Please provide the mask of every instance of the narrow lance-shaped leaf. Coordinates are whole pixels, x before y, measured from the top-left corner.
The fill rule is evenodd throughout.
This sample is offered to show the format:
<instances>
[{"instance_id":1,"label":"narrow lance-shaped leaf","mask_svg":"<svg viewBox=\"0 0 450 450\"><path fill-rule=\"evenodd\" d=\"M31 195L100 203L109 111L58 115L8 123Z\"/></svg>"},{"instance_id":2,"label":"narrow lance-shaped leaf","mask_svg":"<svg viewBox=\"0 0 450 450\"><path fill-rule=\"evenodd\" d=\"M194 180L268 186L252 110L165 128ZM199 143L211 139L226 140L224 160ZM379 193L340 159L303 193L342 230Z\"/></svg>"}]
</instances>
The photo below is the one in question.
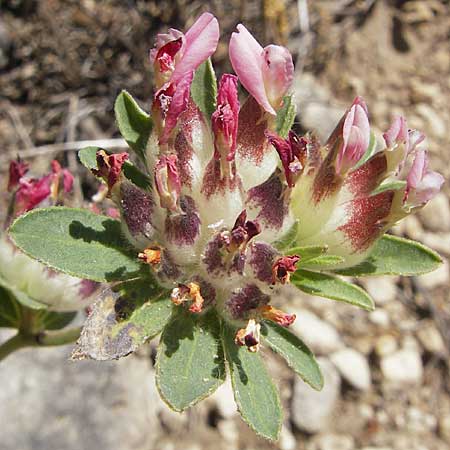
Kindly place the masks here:
<instances>
[{"instance_id":1,"label":"narrow lance-shaped leaf","mask_svg":"<svg viewBox=\"0 0 450 450\"><path fill-rule=\"evenodd\" d=\"M80 278L89 279L102 282L123 280L135 277L143 267L136 256L122 236L119 222L110 218L95 214L87 210L60 207L33 210L19 217L10 228L10 235L16 245L27 254L52 268Z\"/></svg>"},{"instance_id":2,"label":"narrow lance-shaped leaf","mask_svg":"<svg viewBox=\"0 0 450 450\"><path fill-rule=\"evenodd\" d=\"M276 128L277 132L281 137L286 138L294 122L296 114L296 105L292 95L283 97L283 104L277 114L276 121Z\"/></svg>"},{"instance_id":3,"label":"narrow lance-shaped leaf","mask_svg":"<svg viewBox=\"0 0 450 450\"><path fill-rule=\"evenodd\" d=\"M190 92L193 100L203 114L208 118L210 118L216 107L217 87L216 75L210 59L208 59L198 67L195 73Z\"/></svg>"},{"instance_id":4,"label":"narrow lance-shaped leaf","mask_svg":"<svg viewBox=\"0 0 450 450\"><path fill-rule=\"evenodd\" d=\"M115 102L114 109L117 124L121 134L131 148L133 149L144 164L146 163L146 149L149 137L153 127L153 122L150 116L140 108L138 104L128 92L123 90L118 96Z\"/></svg>"},{"instance_id":5,"label":"narrow lance-shaped leaf","mask_svg":"<svg viewBox=\"0 0 450 450\"><path fill-rule=\"evenodd\" d=\"M235 344L234 340L236 329L224 323L223 330L223 339L226 356L229 366L235 399L240 413L245 422L258 434L267 439L274 440L278 438L282 422L282 414L279 397L275 386L266 369L259 352L255 353L249 352L246 347L240 347Z\"/></svg>"},{"instance_id":6,"label":"narrow lance-shaped leaf","mask_svg":"<svg viewBox=\"0 0 450 450\"><path fill-rule=\"evenodd\" d=\"M262 334L266 343L270 346L272 350L279 354L285 359L287 363L303 380L313 388L317 390L321 390L323 386L323 378L319 367L315 359L313 354L303 341L296 336L287 329L270 321L264 321L262 328Z\"/></svg>"},{"instance_id":7,"label":"narrow lance-shaped leaf","mask_svg":"<svg viewBox=\"0 0 450 450\"><path fill-rule=\"evenodd\" d=\"M199 316L179 308L178 312L164 330L158 350L156 370L156 380L158 389L165 402L173 409L177 411L182 411L210 395L224 382L226 376L223 350L220 338L220 325L218 317L214 311Z\"/></svg>"},{"instance_id":8,"label":"narrow lance-shaped leaf","mask_svg":"<svg viewBox=\"0 0 450 450\"><path fill-rule=\"evenodd\" d=\"M370 311L374 309L374 305L373 301L365 291L359 287L343 280L337 277L326 274L304 270L297 270L291 278L291 283L301 290L309 294L344 302Z\"/></svg>"},{"instance_id":9,"label":"narrow lance-shaped leaf","mask_svg":"<svg viewBox=\"0 0 450 450\"><path fill-rule=\"evenodd\" d=\"M361 263L353 267L338 270L335 272L343 275L356 276L381 275L418 275L433 271L443 262L438 254L420 243L406 239L388 235L384 235L375 245L373 250L368 258Z\"/></svg>"},{"instance_id":10,"label":"narrow lance-shaped leaf","mask_svg":"<svg viewBox=\"0 0 450 450\"><path fill-rule=\"evenodd\" d=\"M134 351L146 341L159 334L170 318L172 311L172 305L167 294L150 278L129 281L116 286L112 289L106 289L95 304L85 324L72 356L73 359L80 359L89 358L99 360L106 360L117 359L127 355Z\"/></svg>"}]
</instances>

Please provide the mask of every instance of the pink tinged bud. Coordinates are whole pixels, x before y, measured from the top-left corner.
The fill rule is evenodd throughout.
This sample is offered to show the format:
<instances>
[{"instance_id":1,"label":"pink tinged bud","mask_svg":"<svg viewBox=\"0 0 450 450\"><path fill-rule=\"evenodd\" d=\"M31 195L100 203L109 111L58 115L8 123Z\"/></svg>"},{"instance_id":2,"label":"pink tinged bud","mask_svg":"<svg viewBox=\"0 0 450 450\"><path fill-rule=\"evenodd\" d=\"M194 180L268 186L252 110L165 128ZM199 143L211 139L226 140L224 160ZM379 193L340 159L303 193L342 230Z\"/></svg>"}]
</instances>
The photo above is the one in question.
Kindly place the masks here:
<instances>
[{"instance_id":1,"label":"pink tinged bud","mask_svg":"<svg viewBox=\"0 0 450 450\"><path fill-rule=\"evenodd\" d=\"M289 187L293 187L297 178L303 171L306 162L307 150L307 142L305 138L300 138L291 130L287 139L284 139L274 133L266 132L266 135L269 141L275 148L279 156L282 163L285 175L286 181Z\"/></svg>"},{"instance_id":2,"label":"pink tinged bud","mask_svg":"<svg viewBox=\"0 0 450 450\"><path fill-rule=\"evenodd\" d=\"M387 148L392 148L396 145L398 145L402 143L406 143L408 138L408 131L405 118L401 116L396 116L393 121L390 127L383 135Z\"/></svg>"},{"instance_id":3,"label":"pink tinged bud","mask_svg":"<svg viewBox=\"0 0 450 450\"><path fill-rule=\"evenodd\" d=\"M419 206L431 200L440 190L445 179L438 173L428 169L428 160L426 152L423 150L417 150L414 161L406 180L407 184L405 198L408 205L415 206Z\"/></svg>"},{"instance_id":4,"label":"pink tinged bud","mask_svg":"<svg viewBox=\"0 0 450 450\"><path fill-rule=\"evenodd\" d=\"M361 159L368 147L370 139L370 127L366 110L358 103L353 105L347 114L343 124L342 135L343 143L336 158L336 172L340 174L347 172L350 169Z\"/></svg>"},{"instance_id":5,"label":"pink tinged bud","mask_svg":"<svg viewBox=\"0 0 450 450\"><path fill-rule=\"evenodd\" d=\"M220 160L223 156L228 161L233 161L236 150L236 140L238 128L239 105L237 85L238 80L236 76L229 74L224 74L221 78L219 85L217 100L217 109L212 115L211 119L212 123L212 129L214 133L215 158Z\"/></svg>"},{"instance_id":6,"label":"pink tinged bud","mask_svg":"<svg viewBox=\"0 0 450 450\"><path fill-rule=\"evenodd\" d=\"M294 72L294 67L291 54L287 48L275 45L270 45L264 48L264 63L262 67L263 78L267 96L271 105L276 109L281 105L282 99L292 84Z\"/></svg>"},{"instance_id":7,"label":"pink tinged bud","mask_svg":"<svg viewBox=\"0 0 450 450\"><path fill-rule=\"evenodd\" d=\"M274 264L272 270L273 284L278 283L285 284L289 282L290 278L290 273L296 272L296 265L300 259L300 257L296 255L292 255L288 256L284 256L279 258Z\"/></svg>"},{"instance_id":8,"label":"pink tinged bud","mask_svg":"<svg viewBox=\"0 0 450 450\"><path fill-rule=\"evenodd\" d=\"M246 328L238 330L235 337L235 341L236 345L241 346L246 346L250 352L254 353L258 351L260 346L260 324L255 321L254 319L250 319L247 324Z\"/></svg>"},{"instance_id":9,"label":"pink tinged bud","mask_svg":"<svg viewBox=\"0 0 450 450\"><path fill-rule=\"evenodd\" d=\"M68 169L62 169L60 163L56 160L52 160L51 165L52 173L53 173L51 186L52 196L55 200L57 198L59 191L59 187L61 179L63 183L63 190L66 194L71 191L73 187L74 177Z\"/></svg>"},{"instance_id":10,"label":"pink tinged bud","mask_svg":"<svg viewBox=\"0 0 450 450\"><path fill-rule=\"evenodd\" d=\"M219 27L217 19L211 13L203 13L186 33L185 38L186 42L182 57L176 65L175 70L170 81L176 84L182 79L184 79L189 73L194 71L216 51L219 38Z\"/></svg>"},{"instance_id":11,"label":"pink tinged bud","mask_svg":"<svg viewBox=\"0 0 450 450\"><path fill-rule=\"evenodd\" d=\"M275 110L280 107L280 100L287 91L292 83L294 66L289 51L283 47L272 45L268 46L264 49L243 25L239 24L237 27L238 32L234 32L231 37L229 47L229 54L231 63L242 84L247 90L256 100L264 110L273 115L277 114Z\"/></svg>"},{"instance_id":12,"label":"pink tinged bud","mask_svg":"<svg viewBox=\"0 0 450 450\"><path fill-rule=\"evenodd\" d=\"M154 54L154 61L155 67L158 71L162 73L169 72L173 72L175 68L175 58L180 50L183 44L183 40L184 36L177 30L172 30L181 36L177 38L168 42L160 47L155 53L157 54L151 53L151 58Z\"/></svg>"},{"instance_id":13,"label":"pink tinged bud","mask_svg":"<svg viewBox=\"0 0 450 450\"><path fill-rule=\"evenodd\" d=\"M155 100L158 104L157 107L161 112L164 122L163 130L159 140L160 144L167 144L172 132L176 126L180 116L187 108L190 95L190 87L193 77L193 72L189 72L176 86L174 91L172 84L165 89L157 92Z\"/></svg>"},{"instance_id":14,"label":"pink tinged bud","mask_svg":"<svg viewBox=\"0 0 450 450\"><path fill-rule=\"evenodd\" d=\"M110 194L113 187L119 181L121 174L123 165L128 158L128 154L126 152L108 155L104 150L99 150L96 155L98 169L92 169L92 173L97 176L102 178L106 183L108 187L108 193Z\"/></svg>"},{"instance_id":15,"label":"pink tinged bud","mask_svg":"<svg viewBox=\"0 0 450 450\"><path fill-rule=\"evenodd\" d=\"M23 162L19 159L16 161L11 161L9 168L9 176L7 190L9 192L19 185L19 182L24 175L28 172L28 163Z\"/></svg>"},{"instance_id":16,"label":"pink tinged bud","mask_svg":"<svg viewBox=\"0 0 450 450\"><path fill-rule=\"evenodd\" d=\"M264 319L269 320L278 324L284 327L290 326L294 322L296 318L296 314L289 314L284 312L269 305L263 305L259 310L259 312Z\"/></svg>"},{"instance_id":17,"label":"pink tinged bud","mask_svg":"<svg viewBox=\"0 0 450 450\"><path fill-rule=\"evenodd\" d=\"M21 179L19 182L19 187L16 193L15 200L15 213L17 216L36 207L51 194L50 184L51 180L51 175L48 175L40 179Z\"/></svg>"},{"instance_id":18,"label":"pink tinged bud","mask_svg":"<svg viewBox=\"0 0 450 450\"><path fill-rule=\"evenodd\" d=\"M172 211L178 211L178 204L181 188L181 184L177 166L177 155L170 155L168 156L162 156L158 161L155 167L155 183L160 199L160 206Z\"/></svg>"}]
</instances>

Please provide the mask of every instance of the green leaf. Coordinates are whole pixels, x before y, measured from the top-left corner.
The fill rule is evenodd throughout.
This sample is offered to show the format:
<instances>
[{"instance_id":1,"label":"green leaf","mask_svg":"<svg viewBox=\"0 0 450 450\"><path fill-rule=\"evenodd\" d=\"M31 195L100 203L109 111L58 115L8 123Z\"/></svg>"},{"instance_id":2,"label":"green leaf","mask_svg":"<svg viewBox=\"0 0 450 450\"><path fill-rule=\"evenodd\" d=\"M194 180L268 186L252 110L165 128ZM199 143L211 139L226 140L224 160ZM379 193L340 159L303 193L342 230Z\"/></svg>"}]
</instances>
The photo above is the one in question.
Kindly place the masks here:
<instances>
[{"instance_id":1,"label":"green leaf","mask_svg":"<svg viewBox=\"0 0 450 450\"><path fill-rule=\"evenodd\" d=\"M406 188L406 181L400 180L387 180L384 182L373 191L371 195L375 195L389 190L395 190L393 191L404 189Z\"/></svg>"},{"instance_id":2,"label":"green leaf","mask_svg":"<svg viewBox=\"0 0 450 450\"><path fill-rule=\"evenodd\" d=\"M19 328L21 320L21 309L19 305L14 297L9 290L4 287L0 285L0 327L13 328Z\"/></svg>"},{"instance_id":3,"label":"green leaf","mask_svg":"<svg viewBox=\"0 0 450 450\"><path fill-rule=\"evenodd\" d=\"M342 257L337 255L329 255L321 255L315 258L304 261L300 260L299 265L301 267L309 268L317 270L329 269L329 266L331 266L343 263L346 260Z\"/></svg>"},{"instance_id":4,"label":"green leaf","mask_svg":"<svg viewBox=\"0 0 450 450\"><path fill-rule=\"evenodd\" d=\"M373 131L371 131L370 136L369 144L367 149L363 156L362 157L355 166L354 169L356 169L363 165L366 162L376 153L377 148L377 144L376 137Z\"/></svg>"},{"instance_id":5,"label":"green leaf","mask_svg":"<svg viewBox=\"0 0 450 450\"><path fill-rule=\"evenodd\" d=\"M277 114L276 121L276 128L277 132L281 137L286 138L294 122L296 115L296 105L292 95L287 96L283 97L283 105Z\"/></svg>"},{"instance_id":6,"label":"green leaf","mask_svg":"<svg viewBox=\"0 0 450 450\"><path fill-rule=\"evenodd\" d=\"M43 330L58 330L63 328L68 325L73 321L77 314L76 312L60 312L46 311L42 311L39 315L38 319L39 323Z\"/></svg>"},{"instance_id":7,"label":"green leaf","mask_svg":"<svg viewBox=\"0 0 450 450\"><path fill-rule=\"evenodd\" d=\"M226 375L224 357L220 337L220 325L218 317L214 311L199 316L180 309L164 330L158 350L156 368L156 383L161 396L168 405L176 411L182 411L210 395L224 382Z\"/></svg>"},{"instance_id":8,"label":"green leaf","mask_svg":"<svg viewBox=\"0 0 450 450\"><path fill-rule=\"evenodd\" d=\"M190 92L193 100L203 114L209 119L216 108L217 86L216 76L210 59L208 59L198 67L195 73Z\"/></svg>"},{"instance_id":9,"label":"green leaf","mask_svg":"<svg viewBox=\"0 0 450 450\"><path fill-rule=\"evenodd\" d=\"M305 246L301 247L297 247L291 248L285 252L289 255L296 255L300 256L302 263L312 260L325 254L328 250L328 246Z\"/></svg>"},{"instance_id":10,"label":"green leaf","mask_svg":"<svg viewBox=\"0 0 450 450\"><path fill-rule=\"evenodd\" d=\"M285 234L282 238L276 241L272 244L275 248L281 251L282 251L289 247L295 240L297 236L298 232L299 221L297 220L296 220L291 227Z\"/></svg>"},{"instance_id":11,"label":"green leaf","mask_svg":"<svg viewBox=\"0 0 450 450\"><path fill-rule=\"evenodd\" d=\"M106 360L117 359L133 352L146 341L158 335L169 320L172 313L172 305L168 293L160 288L154 280L148 279L140 279L119 284L112 289L106 289L99 300L95 303L92 311L88 318L72 355L72 359L80 359L89 358L97 360Z\"/></svg>"},{"instance_id":12,"label":"green leaf","mask_svg":"<svg viewBox=\"0 0 450 450\"><path fill-rule=\"evenodd\" d=\"M149 137L153 127L153 122L150 116L140 108L137 103L127 91L123 90L118 96L115 102L114 109L117 124L121 134L131 148L133 149L144 164L146 163L146 149Z\"/></svg>"},{"instance_id":13,"label":"green leaf","mask_svg":"<svg viewBox=\"0 0 450 450\"><path fill-rule=\"evenodd\" d=\"M107 217L95 214L87 210L60 207L33 210L19 217L11 226L9 232L15 244L27 254L50 267L77 277L103 282L129 279L135 277L143 267L136 256L136 251L130 248L126 240L122 237L120 222Z\"/></svg>"},{"instance_id":14,"label":"green leaf","mask_svg":"<svg viewBox=\"0 0 450 450\"><path fill-rule=\"evenodd\" d=\"M419 275L436 270L443 261L438 254L427 247L417 242L389 235L384 235L374 246L374 248L369 257L361 263L353 267L337 270L336 273L352 276L387 275Z\"/></svg>"},{"instance_id":15,"label":"green leaf","mask_svg":"<svg viewBox=\"0 0 450 450\"><path fill-rule=\"evenodd\" d=\"M269 321L264 321L261 331L265 341L270 346L272 350L279 354L285 359L287 363L302 379L314 389L319 390L323 389L323 378L319 367L310 349L305 345L303 341L285 328L279 325Z\"/></svg>"},{"instance_id":16,"label":"green leaf","mask_svg":"<svg viewBox=\"0 0 450 450\"><path fill-rule=\"evenodd\" d=\"M297 270L291 278L291 282L298 288L306 293L348 303L370 311L374 310L374 305L373 301L365 291L359 287L343 280L337 277L326 274L302 270Z\"/></svg>"},{"instance_id":17,"label":"green leaf","mask_svg":"<svg viewBox=\"0 0 450 450\"><path fill-rule=\"evenodd\" d=\"M230 371L235 400L242 418L256 433L269 440L277 440L282 425L282 414L280 402L277 390L268 374L259 352L255 353L249 352L246 347L239 347L234 341L236 330L225 323L223 329L223 338L225 351Z\"/></svg>"},{"instance_id":18,"label":"green leaf","mask_svg":"<svg viewBox=\"0 0 450 450\"><path fill-rule=\"evenodd\" d=\"M150 177L145 174L137 168L134 164L129 161L125 161L123 168L123 172L126 178L134 184L142 189L151 190L151 181ZM77 153L81 163L89 170L98 169L97 161L96 156L97 151L102 150L100 147L87 147L82 149ZM105 150L108 154L112 153Z\"/></svg>"}]
</instances>

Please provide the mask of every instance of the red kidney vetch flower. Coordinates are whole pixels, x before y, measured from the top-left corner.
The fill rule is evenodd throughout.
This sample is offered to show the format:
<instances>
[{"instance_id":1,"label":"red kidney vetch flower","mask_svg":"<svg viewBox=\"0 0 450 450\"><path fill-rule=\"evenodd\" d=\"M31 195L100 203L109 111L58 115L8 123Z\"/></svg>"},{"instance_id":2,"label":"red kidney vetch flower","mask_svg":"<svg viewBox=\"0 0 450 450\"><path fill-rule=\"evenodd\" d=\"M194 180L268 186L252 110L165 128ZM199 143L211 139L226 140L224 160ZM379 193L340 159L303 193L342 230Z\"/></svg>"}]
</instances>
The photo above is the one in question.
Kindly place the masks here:
<instances>
[{"instance_id":1,"label":"red kidney vetch flower","mask_svg":"<svg viewBox=\"0 0 450 450\"><path fill-rule=\"evenodd\" d=\"M191 86L195 70L211 56L217 47L219 32L217 21L210 13L202 14L186 33L172 29L158 37L151 55L154 69L155 87L152 109L155 126L147 150L148 171L151 175L152 189L144 190L134 185L123 175L122 168L127 154L111 156L98 152L98 174L107 182L110 194L120 212L124 232L140 259L147 264L161 285L171 290L171 299L175 305L186 305L191 314L199 314L213 304L222 317L237 326L236 344L248 347L249 351L257 351L260 343L260 322L264 319L288 327L296 317L271 305L273 296L287 284L301 261L300 256L281 252L277 243L289 234L297 246L326 246L330 254L342 258L334 268L350 267L364 260L382 234L397 221L430 200L441 189L442 177L428 168L422 133L407 129L405 118L396 118L385 135L385 148L374 148L369 122L369 111L363 99L357 96L324 145L311 135L299 137L293 130L281 137L277 131L276 117L292 84L294 68L291 55L286 48L274 45L263 48L242 24L230 39L229 54L235 74L224 74L219 82L214 111L209 115L201 111L191 96ZM251 94L240 102L238 96L238 82ZM396 188L381 188L391 181L401 181Z\"/></svg>"},{"instance_id":2,"label":"red kidney vetch flower","mask_svg":"<svg viewBox=\"0 0 450 450\"><path fill-rule=\"evenodd\" d=\"M47 307L51 311L74 311L83 309L90 305L96 298L100 284L89 280L84 280L52 270L18 250L5 233L0 232L0 276L12 289L22 293L33 300ZM9 224L12 219L37 207L48 206L62 203L64 196L72 190L74 177L68 169L62 168L59 162L54 159L51 163L51 172L39 178L27 177L29 165L19 160L10 162L9 172L8 189L11 193L10 217L7 218L5 225Z\"/></svg>"}]
</instances>

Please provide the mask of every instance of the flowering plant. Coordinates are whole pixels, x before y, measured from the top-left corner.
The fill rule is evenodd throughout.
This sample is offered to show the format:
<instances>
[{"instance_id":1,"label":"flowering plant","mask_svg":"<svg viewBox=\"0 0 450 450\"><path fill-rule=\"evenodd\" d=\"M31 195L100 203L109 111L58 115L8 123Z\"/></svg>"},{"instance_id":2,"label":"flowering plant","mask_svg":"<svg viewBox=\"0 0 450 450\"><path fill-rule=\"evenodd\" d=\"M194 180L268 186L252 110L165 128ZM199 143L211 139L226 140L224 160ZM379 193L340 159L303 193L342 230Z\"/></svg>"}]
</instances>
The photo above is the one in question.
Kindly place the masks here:
<instances>
[{"instance_id":1,"label":"flowering plant","mask_svg":"<svg viewBox=\"0 0 450 450\"><path fill-rule=\"evenodd\" d=\"M74 318L77 311L86 308L96 299L99 289L99 283L86 279L78 278L52 270L18 250L5 233L0 230L0 326L19 329L19 333L0 346L0 360L11 352L25 346L39 346L58 345L71 342L79 336L79 328L65 328ZM64 200L64 196L72 190L73 176L67 169L63 169L57 160L52 161L50 174L37 178L28 176L29 167L24 161L12 161L9 168L9 178L7 188L10 198L5 227L16 217L39 206L61 204Z\"/></svg>"},{"instance_id":2,"label":"flowering plant","mask_svg":"<svg viewBox=\"0 0 450 450\"><path fill-rule=\"evenodd\" d=\"M258 351L263 344L281 355L298 375L315 390L322 388L323 380L314 356L302 341L287 329L297 317L282 310L277 302L288 283L305 292L372 310L375 305L366 292L340 276L395 274L415 275L433 270L442 262L438 255L418 243L384 234L393 224L426 204L439 190L444 179L428 168L422 133L407 128L404 118L398 116L384 136L385 147L379 148L369 126L368 108L358 96L324 145L311 133L299 137L291 128L296 113L290 90L295 69L288 49L273 44L263 48L242 24L230 39L229 56L236 75L224 74L217 85L210 58L219 42L218 20L205 12L186 33L172 29L158 36L150 56L154 67L155 92L149 116L124 90L115 101L116 122L135 159L131 163L129 153L113 154L104 149L90 147L79 151L80 160L106 187L106 194L120 211L120 221L83 210L58 207L33 210L18 218L10 228L10 236L17 246L46 265L73 276L111 284L96 301L75 348L73 358L115 359L129 354L162 331L157 357L157 386L162 397L173 410L182 411L211 394L226 378L226 361L241 417L260 435L276 440L282 421L279 398ZM238 81L251 94L241 103L238 94Z\"/></svg>"}]
</instances>

